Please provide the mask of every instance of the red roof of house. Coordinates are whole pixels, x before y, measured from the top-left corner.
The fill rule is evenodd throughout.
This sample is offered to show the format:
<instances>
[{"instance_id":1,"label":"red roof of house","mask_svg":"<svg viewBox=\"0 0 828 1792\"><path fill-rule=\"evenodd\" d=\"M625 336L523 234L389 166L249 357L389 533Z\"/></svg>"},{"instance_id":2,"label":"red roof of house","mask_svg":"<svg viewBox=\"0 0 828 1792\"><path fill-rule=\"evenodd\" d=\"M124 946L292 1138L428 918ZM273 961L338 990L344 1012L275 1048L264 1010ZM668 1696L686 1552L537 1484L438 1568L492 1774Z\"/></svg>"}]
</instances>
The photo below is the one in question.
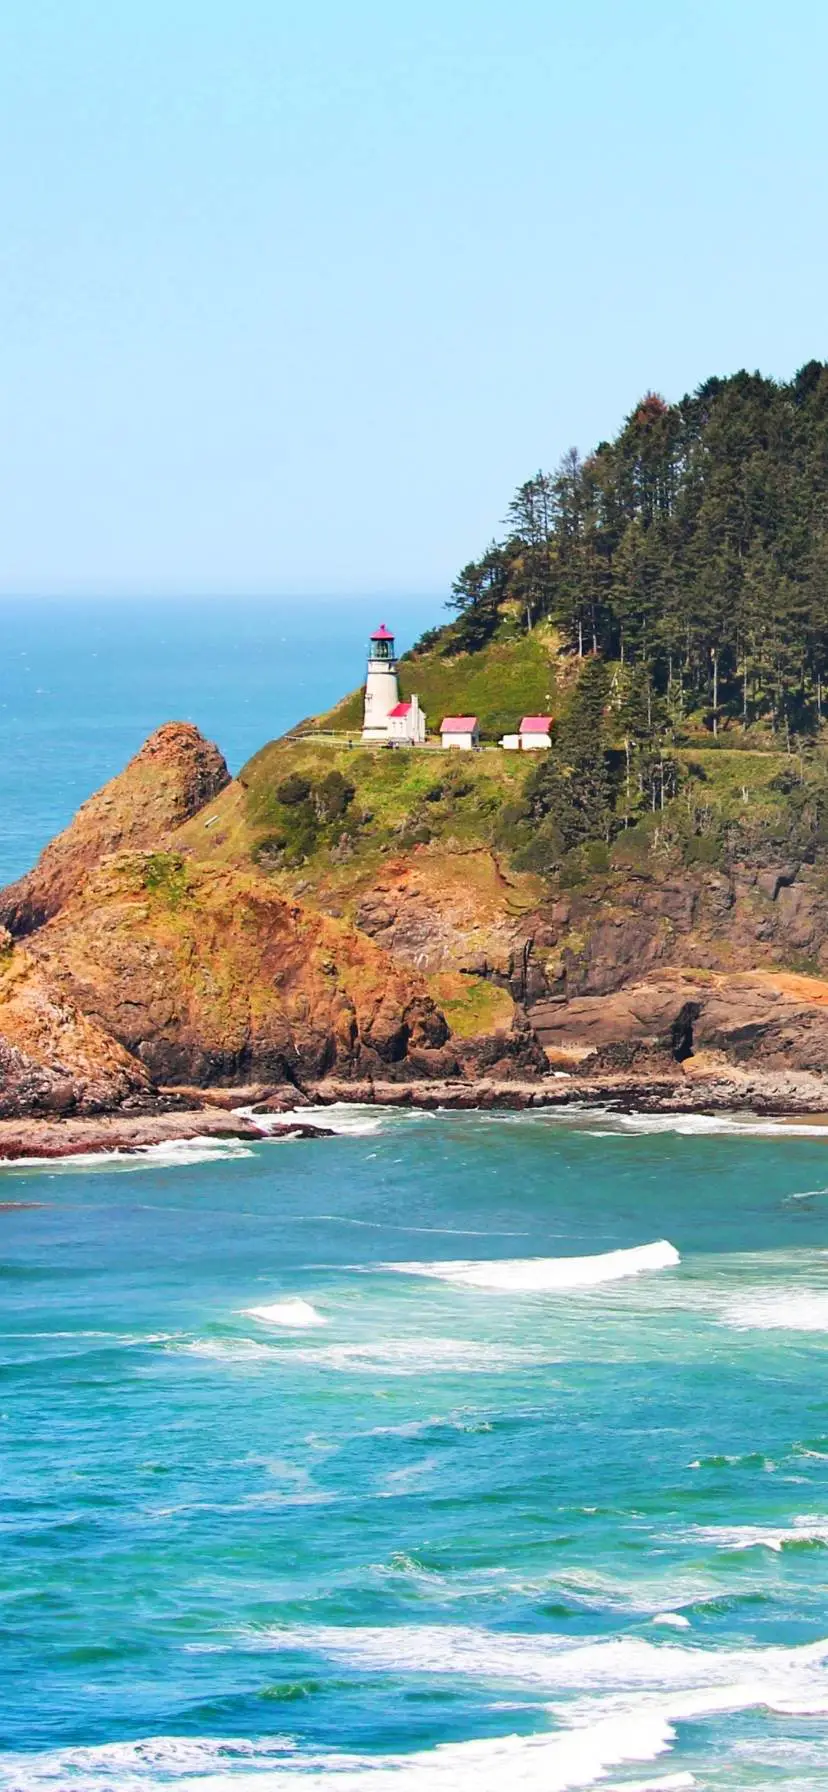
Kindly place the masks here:
<instances>
[{"instance_id":1,"label":"red roof of house","mask_svg":"<svg viewBox=\"0 0 828 1792\"><path fill-rule=\"evenodd\" d=\"M400 702L388 712L389 718L400 718L406 716L411 710L412 706L410 701Z\"/></svg>"},{"instance_id":2,"label":"red roof of house","mask_svg":"<svg viewBox=\"0 0 828 1792\"><path fill-rule=\"evenodd\" d=\"M393 641L394 637L392 632L388 630L385 624L381 623L378 629L370 636L371 640Z\"/></svg>"},{"instance_id":3,"label":"red roof of house","mask_svg":"<svg viewBox=\"0 0 828 1792\"><path fill-rule=\"evenodd\" d=\"M526 716L521 720L519 732L534 733L538 732L549 733L553 717L550 716Z\"/></svg>"},{"instance_id":4,"label":"red roof of house","mask_svg":"<svg viewBox=\"0 0 828 1792\"><path fill-rule=\"evenodd\" d=\"M472 732L478 725L478 720L476 716L450 716L444 718L441 724L441 732Z\"/></svg>"}]
</instances>

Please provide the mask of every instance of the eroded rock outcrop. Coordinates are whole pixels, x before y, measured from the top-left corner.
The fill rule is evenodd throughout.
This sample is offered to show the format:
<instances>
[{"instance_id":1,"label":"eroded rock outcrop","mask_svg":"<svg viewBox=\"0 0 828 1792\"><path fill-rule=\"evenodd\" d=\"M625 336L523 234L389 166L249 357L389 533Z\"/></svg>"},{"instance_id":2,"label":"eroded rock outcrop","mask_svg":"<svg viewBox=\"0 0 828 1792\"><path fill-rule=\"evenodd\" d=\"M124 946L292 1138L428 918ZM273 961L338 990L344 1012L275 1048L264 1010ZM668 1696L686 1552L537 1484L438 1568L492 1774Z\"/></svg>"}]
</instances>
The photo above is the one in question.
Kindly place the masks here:
<instances>
[{"instance_id":1,"label":"eroded rock outcrop","mask_svg":"<svg viewBox=\"0 0 828 1792\"><path fill-rule=\"evenodd\" d=\"M399 966L356 929L291 904L256 874L195 866L169 853L111 858L88 878L84 890L31 938L28 948L46 983L119 1042L146 1070L155 1084L298 1080L336 1069L339 1074L371 1074L376 1068L391 1076L410 1057L412 1074L418 1074L417 1053L440 1052L449 1030L420 978Z\"/></svg>"},{"instance_id":2,"label":"eroded rock outcrop","mask_svg":"<svg viewBox=\"0 0 828 1792\"><path fill-rule=\"evenodd\" d=\"M537 1002L531 1011L531 1022L541 1043L558 1061L613 1073L648 1066L661 1075L672 1065L691 1070L700 1065L749 1066L759 1070L789 1070L828 1075L828 982L795 973L757 970L750 972L664 972L611 993Z\"/></svg>"},{"instance_id":3,"label":"eroded rock outcrop","mask_svg":"<svg viewBox=\"0 0 828 1792\"><path fill-rule=\"evenodd\" d=\"M92 1115L127 1106L138 1108L148 1105L153 1095L148 1070L105 1029L88 1016L67 994L59 991L24 949L5 950L0 957L0 1118L15 1118L22 1115Z\"/></svg>"},{"instance_id":4,"label":"eroded rock outcrop","mask_svg":"<svg viewBox=\"0 0 828 1792\"><path fill-rule=\"evenodd\" d=\"M0 921L16 938L30 933L54 916L72 895L78 891L104 856L115 852L162 843L167 833L193 816L231 781L222 753L190 723L167 723L157 729L120 774L87 800L68 827L46 846L33 870L0 893Z\"/></svg>"}]
</instances>

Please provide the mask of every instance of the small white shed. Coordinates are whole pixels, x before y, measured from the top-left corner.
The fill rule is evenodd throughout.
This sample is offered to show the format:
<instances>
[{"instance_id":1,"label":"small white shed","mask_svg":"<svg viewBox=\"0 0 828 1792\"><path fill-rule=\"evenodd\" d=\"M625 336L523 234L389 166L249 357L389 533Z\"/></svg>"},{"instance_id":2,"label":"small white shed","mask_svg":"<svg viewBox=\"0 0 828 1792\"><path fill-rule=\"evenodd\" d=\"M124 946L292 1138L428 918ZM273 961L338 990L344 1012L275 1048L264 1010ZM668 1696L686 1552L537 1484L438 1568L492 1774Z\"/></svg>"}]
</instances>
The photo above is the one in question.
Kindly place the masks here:
<instances>
[{"instance_id":1,"label":"small white shed","mask_svg":"<svg viewBox=\"0 0 828 1792\"><path fill-rule=\"evenodd\" d=\"M479 745L479 724L476 716L450 716L444 718L440 726L441 744L444 749L451 748L470 751Z\"/></svg>"},{"instance_id":2,"label":"small white shed","mask_svg":"<svg viewBox=\"0 0 828 1792\"><path fill-rule=\"evenodd\" d=\"M523 751L546 749L551 746L551 730L552 716L529 715L523 718L520 724L520 744Z\"/></svg>"}]
</instances>

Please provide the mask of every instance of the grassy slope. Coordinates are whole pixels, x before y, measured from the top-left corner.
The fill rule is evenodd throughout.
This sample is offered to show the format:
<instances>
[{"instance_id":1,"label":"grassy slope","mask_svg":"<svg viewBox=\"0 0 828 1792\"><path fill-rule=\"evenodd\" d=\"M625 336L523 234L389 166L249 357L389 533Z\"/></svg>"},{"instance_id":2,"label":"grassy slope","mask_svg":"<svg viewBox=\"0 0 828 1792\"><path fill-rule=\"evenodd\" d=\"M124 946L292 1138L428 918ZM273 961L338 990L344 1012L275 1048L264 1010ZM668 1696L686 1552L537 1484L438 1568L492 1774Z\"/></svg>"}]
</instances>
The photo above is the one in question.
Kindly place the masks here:
<instances>
[{"instance_id":1,"label":"grassy slope","mask_svg":"<svg viewBox=\"0 0 828 1792\"><path fill-rule=\"evenodd\" d=\"M403 698L416 693L426 714L430 732L437 732L444 714L471 713L478 716L484 738L495 740L503 733L515 731L523 714L555 712L557 700L557 641L554 633L542 624L529 636L501 638L474 655L444 656L436 650L403 656L398 677ZM324 727L358 731L362 722L363 697L361 690L352 693L324 717L317 718Z\"/></svg>"},{"instance_id":2,"label":"grassy slope","mask_svg":"<svg viewBox=\"0 0 828 1792\"><path fill-rule=\"evenodd\" d=\"M501 805L519 791L528 766L522 756L493 749L474 755L452 755L438 751L415 752L356 747L307 740L271 742L250 760L232 786L181 831L179 837L199 858L221 863L241 863L284 822L284 812L275 791L288 774L298 773L316 781L332 770L339 771L355 789L348 820L363 819L353 838L352 856L343 863L349 876L395 847L405 847L407 830L427 827L433 840L451 839L464 846L487 842ZM304 877L318 863L331 863L330 841L322 839L303 869Z\"/></svg>"}]
</instances>

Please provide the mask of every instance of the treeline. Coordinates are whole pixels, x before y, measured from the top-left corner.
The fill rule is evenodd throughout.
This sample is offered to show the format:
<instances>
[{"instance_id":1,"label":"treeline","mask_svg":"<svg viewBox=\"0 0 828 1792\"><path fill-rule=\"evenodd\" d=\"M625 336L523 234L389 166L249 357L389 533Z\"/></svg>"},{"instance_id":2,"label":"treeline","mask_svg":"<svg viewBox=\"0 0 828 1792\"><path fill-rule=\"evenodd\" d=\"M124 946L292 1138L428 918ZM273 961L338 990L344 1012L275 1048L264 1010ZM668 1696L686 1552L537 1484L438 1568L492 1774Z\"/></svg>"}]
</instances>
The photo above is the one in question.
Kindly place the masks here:
<instances>
[{"instance_id":1,"label":"treeline","mask_svg":"<svg viewBox=\"0 0 828 1792\"><path fill-rule=\"evenodd\" d=\"M607 856L583 860L583 848L607 848L620 831L635 825L647 811L661 812L678 790L678 766L670 747L670 731L662 701L653 692L644 668L635 668L624 681L624 689L613 703L608 666L599 656L589 654L556 732L551 750L538 755L517 801L501 809L494 843L509 850L516 868L536 871L600 869Z\"/></svg>"},{"instance_id":2,"label":"treeline","mask_svg":"<svg viewBox=\"0 0 828 1792\"><path fill-rule=\"evenodd\" d=\"M699 711L714 733L729 718L787 731L806 729L822 719L828 670L828 365L813 361L786 384L745 372L708 382L675 406L650 393L637 405L614 441L601 443L586 460L572 449L553 474L539 473L518 489L507 513L505 536L463 569L453 586L452 605L459 614L444 638L447 653L479 649L512 617L512 625L529 630L543 617L555 622L573 654L594 654L638 668L677 721Z\"/></svg>"}]
</instances>

